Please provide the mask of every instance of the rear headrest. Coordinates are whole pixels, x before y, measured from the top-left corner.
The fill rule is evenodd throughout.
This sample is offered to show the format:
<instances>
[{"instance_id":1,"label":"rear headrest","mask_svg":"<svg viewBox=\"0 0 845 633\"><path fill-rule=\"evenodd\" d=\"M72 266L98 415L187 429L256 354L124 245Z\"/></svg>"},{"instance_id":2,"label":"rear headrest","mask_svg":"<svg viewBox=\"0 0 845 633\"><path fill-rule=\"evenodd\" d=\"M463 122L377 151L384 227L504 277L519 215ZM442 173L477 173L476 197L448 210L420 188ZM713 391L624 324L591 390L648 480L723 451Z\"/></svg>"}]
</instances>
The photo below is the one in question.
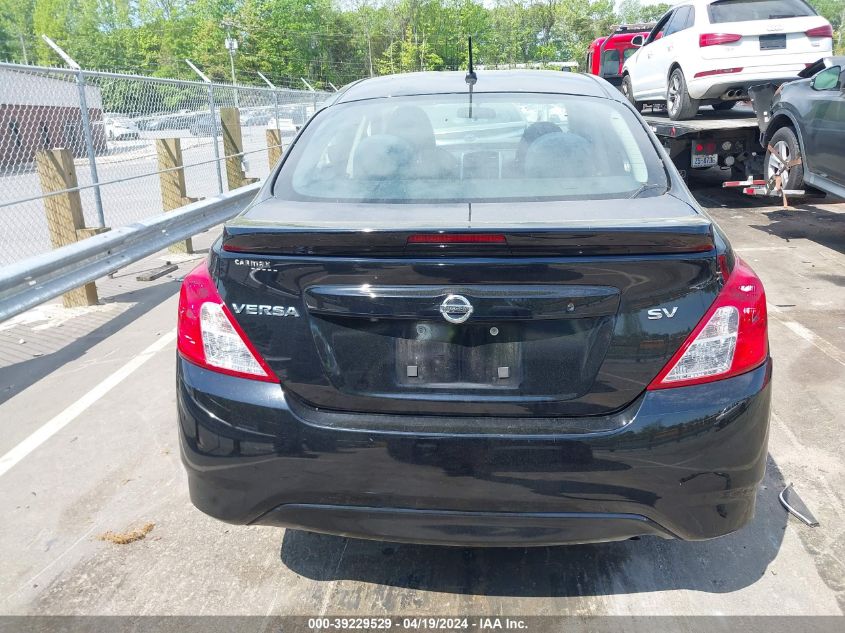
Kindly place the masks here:
<instances>
[{"instance_id":1,"label":"rear headrest","mask_svg":"<svg viewBox=\"0 0 845 633\"><path fill-rule=\"evenodd\" d=\"M524 166L528 148L540 137L549 134L559 133L561 130L559 126L551 122L545 121L538 121L527 126L524 131L517 149L516 161L519 166Z\"/></svg>"},{"instance_id":2,"label":"rear headrest","mask_svg":"<svg viewBox=\"0 0 845 633\"><path fill-rule=\"evenodd\" d=\"M435 148L435 137L433 127L429 118L419 106L400 106L395 109L386 122L385 132L407 140L416 148L424 150Z\"/></svg>"},{"instance_id":3,"label":"rear headrest","mask_svg":"<svg viewBox=\"0 0 845 633\"><path fill-rule=\"evenodd\" d=\"M585 139L578 135L570 133L557 132L550 134L546 134L532 143L527 152L525 162L525 176L532 178L559 177L580 177L593 175L595 171L589 144Z\"/></svg>"},{"instance_id":4,"label":"rear headrest","mask_svg":"<svg viewBox=\"0 0 845 633\"><path fill-rule=\"evenodd\" d=\"M353 177L363 179L389 179L394 178L401 172L407 169L412 161L414 154L414 148L404 139L390 134L380 134L362 138L355 151L353 158Z\"/></svg>"}]
</instances>

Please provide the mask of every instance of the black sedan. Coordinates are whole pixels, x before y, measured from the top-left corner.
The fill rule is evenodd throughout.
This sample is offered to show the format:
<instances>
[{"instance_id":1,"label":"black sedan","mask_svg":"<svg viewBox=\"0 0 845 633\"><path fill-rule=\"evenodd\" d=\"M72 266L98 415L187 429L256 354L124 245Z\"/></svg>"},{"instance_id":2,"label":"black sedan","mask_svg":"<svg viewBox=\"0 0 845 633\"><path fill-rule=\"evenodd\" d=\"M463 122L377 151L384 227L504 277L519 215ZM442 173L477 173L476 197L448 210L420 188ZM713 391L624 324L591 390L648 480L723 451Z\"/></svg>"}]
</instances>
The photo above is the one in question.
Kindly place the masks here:
<instances>
[{"instance_id":1,"label":"black sedan","mask_svg":"<svg viewBox=\"0 0 845 633\"><path fill-rule=\"evenodd\" d=\"M804 183L821 191L845 198L845 57L825 57L798 74L803 78L786 84L773 94L764 87L753 92L755 109L763 127L763 146L772 148L767 153L765 163L765 178L781 171L784 189L803 189Z\"/></svg>"},{"instance_id":2,"label":"black sedan","mask_svg":"<svg viewBox=\"0 0 845 633\"><path fill-rule=\"evenodd\" d=\"M749 522L766 464L771 382L765 294L761 282L692 197L647 125L612 85L592 76L542 71L489 71L467 82L463 73L425 73L367 79L346 87L308 121L247 210L227 224L206 260L185 278L180 295L178 329L178 413L182 452L193 504L214 517L233 523L274 525L364 538L455 545L515 546L619 540L644 535L695 540L727 535ZM508 111L508 134L494 133Z\"/></svg>"}]
</instances>

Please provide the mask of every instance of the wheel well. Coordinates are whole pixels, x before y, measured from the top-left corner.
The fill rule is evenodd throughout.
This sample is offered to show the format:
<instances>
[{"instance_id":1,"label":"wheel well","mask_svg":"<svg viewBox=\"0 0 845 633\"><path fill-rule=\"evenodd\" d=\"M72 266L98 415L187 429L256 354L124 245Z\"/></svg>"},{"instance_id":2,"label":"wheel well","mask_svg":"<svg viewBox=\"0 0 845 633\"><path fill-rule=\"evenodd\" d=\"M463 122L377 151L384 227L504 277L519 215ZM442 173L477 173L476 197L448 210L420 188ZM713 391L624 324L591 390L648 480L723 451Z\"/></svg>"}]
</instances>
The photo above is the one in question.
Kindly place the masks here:
<instances>
[{"instance_id":1,"label":"wheel well","mask_svg":"<svg viewBox=\"0 0 845 633\"><path fill-rule=\"evenodd\" d=\"M667 83L668 85L668 81L675 69L680 69L681 67L679 63L675 62L670 65L667 76Z\"/></svg>"},{"instance_id":2,"label":"wheel well","mask_svg":"<svg viewBox=\"0 0 845 633\"><path fill-rule=\"evenodd\" d=\"M784 115L779 115L772 120L768 126L764 135L763 140L764 145L767 145L776 132L784 127L788 127L792 128L799 140L799 145L801 145L801 138L788 116Z\"/></svg>"}]
</instances>

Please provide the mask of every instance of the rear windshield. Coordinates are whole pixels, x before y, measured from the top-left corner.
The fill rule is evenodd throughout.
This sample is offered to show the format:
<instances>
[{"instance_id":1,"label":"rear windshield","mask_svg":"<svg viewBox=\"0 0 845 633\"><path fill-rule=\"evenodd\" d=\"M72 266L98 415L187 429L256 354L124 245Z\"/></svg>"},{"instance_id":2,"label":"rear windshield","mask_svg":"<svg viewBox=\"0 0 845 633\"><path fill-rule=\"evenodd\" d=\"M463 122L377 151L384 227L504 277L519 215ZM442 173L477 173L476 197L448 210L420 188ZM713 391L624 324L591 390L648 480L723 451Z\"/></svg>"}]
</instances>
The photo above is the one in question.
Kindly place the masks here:
<instances>
[{"instance_id":1,"label":"rear windshield","mask_svg":"<svg viewBox=\"0 0 845 633\"><path fill-rule=\"evenodd\" d=\"M707 7L711 23L719 23L762 20L797 17L812 16L817 15L811 7L801 0L718 0Z\"/></svg>"},{"instance_id":2,"label":"rear windshield","mask_svg":"<svg viewBox=\"0 0 845 633\"><path fill-rule=\"evenodd\" d=\"M467 93L376 99L337 105L318 113L293 146L274 185L274 195L281 199L395 203L530 200L600 199L660 195L666 189L666 174L654 146L636 115L622 104L606 99L567 95L537 94L475 94L471 106Z\"/></svg>"}]
</instances>

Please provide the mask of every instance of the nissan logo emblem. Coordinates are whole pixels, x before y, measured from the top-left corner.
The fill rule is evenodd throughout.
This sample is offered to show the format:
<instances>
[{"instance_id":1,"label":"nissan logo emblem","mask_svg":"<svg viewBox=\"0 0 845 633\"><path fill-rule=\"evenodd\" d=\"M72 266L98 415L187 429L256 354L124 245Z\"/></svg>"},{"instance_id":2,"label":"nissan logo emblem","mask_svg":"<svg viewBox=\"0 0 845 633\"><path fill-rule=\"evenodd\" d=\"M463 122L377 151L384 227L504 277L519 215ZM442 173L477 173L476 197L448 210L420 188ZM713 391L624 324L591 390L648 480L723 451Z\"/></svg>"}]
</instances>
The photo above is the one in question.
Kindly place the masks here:
<instances>
[{"instance_id":1,"label":"nissan logo emblem","mask_svg":"<svg viewBox=\"0 0 845 633\"><path fill-rule=\"evenodd\" d=\"M457 324L467 321L473 312L473 308L468 299L461 295L449 294L443 301L439 307L440 312L446 321Z\"/></svg>"}]
</instances>

